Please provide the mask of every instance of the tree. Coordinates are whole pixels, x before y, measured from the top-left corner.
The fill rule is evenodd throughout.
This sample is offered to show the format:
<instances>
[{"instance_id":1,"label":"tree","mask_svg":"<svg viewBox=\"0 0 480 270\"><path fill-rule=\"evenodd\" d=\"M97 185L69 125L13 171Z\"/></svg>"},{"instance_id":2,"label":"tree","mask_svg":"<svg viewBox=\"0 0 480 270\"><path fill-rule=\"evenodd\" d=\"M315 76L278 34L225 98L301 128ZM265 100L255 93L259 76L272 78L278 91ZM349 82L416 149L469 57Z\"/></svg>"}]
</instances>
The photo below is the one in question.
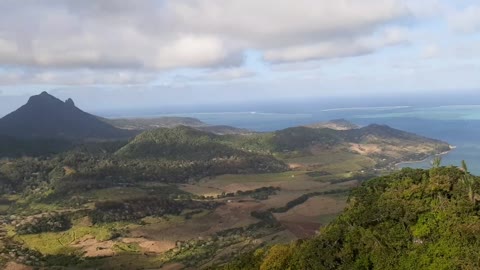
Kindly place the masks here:
<instances>
[{"instance_id":1,"label":"tree","mask_svg":"<svg viewBox=\"0 0 480 270\"><path fill-rule=\"evenodd\" d=\"M479 196L479 195L475 193L475 190L474 190L477 179L469 173L468 168L466 163L463 159L462 162L462 169L464 173L464 177L463 175L462 180L463 185L467 188L468 197L471 202L475 203Z\"/></svg>"},{"instance_id":2,"label":"tree","mask_svg":"<svg viewBox=\"0 0 480 270\"><path fill-rule=\"evenodd\" d=\"M468 168L465 160L462 160L461 164L462 170L466 173L468 173Z\"/></svg>"},{"instance_id":3,"label":"tree","mask_svg":"<svg viewBox=\"0 0 480 270\"><path fill-rule=\"evenodd\" d=\"M442 161L442 157L440 156L436 156L432 161L432 167L435 168L439 168L441 165Z\"/></svg>"}]
</instances>

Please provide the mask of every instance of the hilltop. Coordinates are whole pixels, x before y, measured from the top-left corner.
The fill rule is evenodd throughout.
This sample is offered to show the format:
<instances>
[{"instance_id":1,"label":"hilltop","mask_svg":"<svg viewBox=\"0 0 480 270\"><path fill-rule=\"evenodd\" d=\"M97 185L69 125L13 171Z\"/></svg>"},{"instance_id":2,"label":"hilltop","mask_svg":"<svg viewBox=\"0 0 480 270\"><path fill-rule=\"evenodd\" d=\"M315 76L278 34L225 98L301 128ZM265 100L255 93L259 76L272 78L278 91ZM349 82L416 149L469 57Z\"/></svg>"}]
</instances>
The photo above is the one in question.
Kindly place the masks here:
<instances>
[{"instance_id":1,"label":"hilltop","mask_svg":"<svg viewBox=\"0 0 480 270\"><path fill-rule=\"evenodd\" d=\"M73 100L69 99L64 102L46 92L42 92L41 94L30 97L27 103L15 111L0 119L0 134L20 138L46 138L83 139L102 139L123 138L131 136L131 132L127 132L116 128L102 121L98 120L96 116L86 113L75 106Z\"/></svg>"},{"instance_id":2,"label":"hilltop","mask_svg":"<svg viewBox=\"0 0 480 270\"><path fill-rule=\"evenodd\" d=\"M356 129L360 128L359 126L352 123L344 119L335 119L329 121L307 125L307 127L316 128L328 128L336 130L345 130Z\"/></svg>"}]
</instances>

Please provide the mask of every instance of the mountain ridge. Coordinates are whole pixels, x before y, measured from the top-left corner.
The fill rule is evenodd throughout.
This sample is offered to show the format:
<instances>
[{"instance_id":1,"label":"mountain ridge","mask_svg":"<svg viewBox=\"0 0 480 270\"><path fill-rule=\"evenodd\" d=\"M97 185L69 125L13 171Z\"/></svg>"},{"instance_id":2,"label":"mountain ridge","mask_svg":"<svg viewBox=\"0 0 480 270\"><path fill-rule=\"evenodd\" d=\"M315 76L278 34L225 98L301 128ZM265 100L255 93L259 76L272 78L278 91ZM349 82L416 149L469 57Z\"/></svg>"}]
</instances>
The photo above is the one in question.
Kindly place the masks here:
<instances>
[{"instance_id":1,"label":"mountain ridge","mask_svg":"<svg viewBox=\"0 0 480 270\"><path fill-rule=\"evenodd\" d=\"M0 119L0 134L20 138L54 138L77 139L106 139L127 137L131 135L131 132L121 130L99 120L94 115L87 113L76 107L72 99L68 99L64 102L44 91L41 94L30 97L27 103Z\"/></svg>"}]
</instances>

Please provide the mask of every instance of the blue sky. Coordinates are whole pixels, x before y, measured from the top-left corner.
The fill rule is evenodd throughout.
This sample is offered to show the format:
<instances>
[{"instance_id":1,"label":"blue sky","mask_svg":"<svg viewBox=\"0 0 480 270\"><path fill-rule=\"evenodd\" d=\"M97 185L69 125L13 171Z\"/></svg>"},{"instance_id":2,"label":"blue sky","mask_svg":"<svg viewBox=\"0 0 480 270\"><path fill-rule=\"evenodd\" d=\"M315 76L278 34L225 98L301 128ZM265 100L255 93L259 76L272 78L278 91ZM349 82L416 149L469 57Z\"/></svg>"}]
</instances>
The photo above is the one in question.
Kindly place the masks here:
<instances>
[{"instance_id":1,"label":"blue sky","mask_svg":"<svg viewBox=\"0 0 480 270\"><path fill-rule=\"evenodd\" d=\"M191 106L205 104L230 104L272 101L305 100L326 97L344 98L378 96L387 98L404 95L450 95L457 92L478 90L480 83L480 2L471 0L444 1L440 0L296 0L231 0L129 0L125 1L103 0L66 0L28 1L0 0L0 111L1 116L25 102L29 96L45 90L63 99L72 97L80 107L92 111L149 108L178 105Z\"/></svg>"}]
</instances>

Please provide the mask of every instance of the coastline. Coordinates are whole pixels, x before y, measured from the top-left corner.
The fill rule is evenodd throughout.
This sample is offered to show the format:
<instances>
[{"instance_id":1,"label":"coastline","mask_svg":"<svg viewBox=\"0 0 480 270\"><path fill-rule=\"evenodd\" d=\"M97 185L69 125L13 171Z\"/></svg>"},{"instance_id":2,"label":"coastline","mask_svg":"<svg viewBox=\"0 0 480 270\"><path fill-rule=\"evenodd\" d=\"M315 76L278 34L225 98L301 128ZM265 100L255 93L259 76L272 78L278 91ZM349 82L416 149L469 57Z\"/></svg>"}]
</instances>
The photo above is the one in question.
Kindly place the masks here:
<instances>
[{"instance_id":1,"label":"coastline","mask_svg":"<svg viewBox=\"0 0 480 270\"><path fill-rule=\"evenodd\" d=\"M448 154L456 149L457 147L449 144L450 150L442 152L442 153L431 155L427 157L422 160L418 160L404 161L396 163L394 166L398 169L399 166L402 165L412 164L425 162L433 157L439 156L443 156Z\"/></svg>"}]
</instances>

